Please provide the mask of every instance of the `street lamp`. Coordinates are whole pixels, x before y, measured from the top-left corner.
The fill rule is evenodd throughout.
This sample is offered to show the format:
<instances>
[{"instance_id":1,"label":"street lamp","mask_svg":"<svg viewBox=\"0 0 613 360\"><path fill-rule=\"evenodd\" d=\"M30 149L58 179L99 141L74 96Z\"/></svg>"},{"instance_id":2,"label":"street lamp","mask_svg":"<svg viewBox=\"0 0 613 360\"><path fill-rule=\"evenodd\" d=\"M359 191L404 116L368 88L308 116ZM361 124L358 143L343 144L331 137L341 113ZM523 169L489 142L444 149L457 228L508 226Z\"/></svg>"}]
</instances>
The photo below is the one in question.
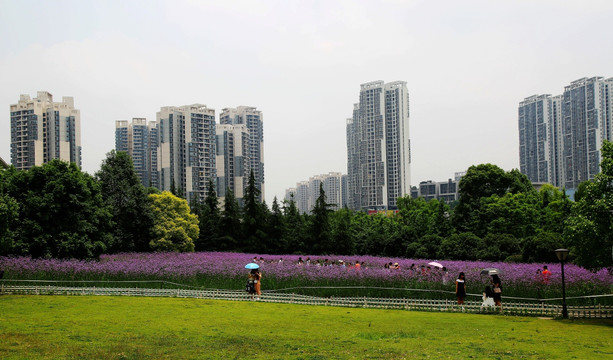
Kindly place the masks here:
<instances>
[{"instance_id":1,"label":"street lamp","mask_svg":"<svg viewBox=\"0 0 613 360\"><path fill-rule=\"evenodd\" d=\"M562 308L562 317L564 318L568 318L567 306L566 303L565 288L564 265L565 262L568 256L569 250L567 249L556 249L555 252L558 259L560 260L561 264L562 286L563 297Z\"/></svg>"}]
</instances>

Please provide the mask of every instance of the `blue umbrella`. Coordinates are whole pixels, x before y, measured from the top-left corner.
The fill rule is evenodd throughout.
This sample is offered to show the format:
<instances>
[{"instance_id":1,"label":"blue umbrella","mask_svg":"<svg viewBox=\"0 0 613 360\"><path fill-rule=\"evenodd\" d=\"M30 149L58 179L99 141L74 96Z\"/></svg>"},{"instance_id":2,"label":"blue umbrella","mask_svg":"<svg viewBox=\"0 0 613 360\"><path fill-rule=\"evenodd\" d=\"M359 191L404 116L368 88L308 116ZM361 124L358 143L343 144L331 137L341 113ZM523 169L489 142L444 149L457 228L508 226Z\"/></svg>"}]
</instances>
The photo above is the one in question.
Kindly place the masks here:
<instances>
[{"instance_id":1,"label":"blue umbrella","mask_svg":"<svg viewBox=\"0 0 613 360\"><path fill-rule=\"evenodd\" d=\"M245 266L246 269L258 269L260 266L258 264L254 263L250 263Z\"/></svg>"}]
</instances>

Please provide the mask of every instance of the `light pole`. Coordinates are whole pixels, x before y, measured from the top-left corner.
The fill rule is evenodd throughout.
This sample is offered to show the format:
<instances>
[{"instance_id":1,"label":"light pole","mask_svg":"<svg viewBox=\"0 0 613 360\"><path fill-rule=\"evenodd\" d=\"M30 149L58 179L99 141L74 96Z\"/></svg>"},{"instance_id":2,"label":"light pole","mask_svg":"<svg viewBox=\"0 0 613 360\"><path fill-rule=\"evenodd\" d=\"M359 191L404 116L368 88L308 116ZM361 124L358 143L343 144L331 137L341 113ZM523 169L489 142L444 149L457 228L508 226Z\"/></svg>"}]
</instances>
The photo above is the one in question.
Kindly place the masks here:
<instances>
[{"instance_id":1,"label":"light pole","mask_svg":"<svg viewBox=\"0 0 613 360\"><path fill-rule=\"evenodd\" d=\"M564 318L568 318L568 314L566 302L565 289L564 265L564 264L567 258L569 251L568 249L556 249L555 252L558 259L560 260L561 264L562 287L563 302L562 303L562 317Z\"/></svg>"}]
</instances>

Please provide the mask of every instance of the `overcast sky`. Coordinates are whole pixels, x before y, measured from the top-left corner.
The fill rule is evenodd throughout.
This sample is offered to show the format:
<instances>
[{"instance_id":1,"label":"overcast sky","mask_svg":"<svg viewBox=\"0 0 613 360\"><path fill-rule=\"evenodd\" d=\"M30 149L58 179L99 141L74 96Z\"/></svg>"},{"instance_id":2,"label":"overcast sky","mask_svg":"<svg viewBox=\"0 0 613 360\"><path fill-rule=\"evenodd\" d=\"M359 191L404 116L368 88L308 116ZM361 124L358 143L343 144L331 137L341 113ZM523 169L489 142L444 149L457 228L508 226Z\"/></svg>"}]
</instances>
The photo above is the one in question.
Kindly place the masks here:
<instances>
[{"instance_id":1,"label":"overcast sky","mask_svg":"<svg viewBox=\"0 0 613 360\"><path fill-rule=\"evenodd\" d=\"M0 0L0 105L0 157L10 162L10 105L18 102L20 93L35 97L37 91L50 91L59 102L62 96L72 96L81 113L83 170L95 174L107 152L113 149L115 120L143 117L153 121L160 107L202 103L220 113L222 108L242 105L255 106L264 114L265 174L266 200L270 204L274 196L283 197L285 189L316 174L347 171L345 123L359 97L360 84L372 81L406 81L410 98L410 121L412 152L411 183L415 185L424 180L444 181L474 164L493 163L507 170L519 167L518 152L517 108L519 101L534 94L560 94L570 82L585 76L613 77L613 1L466 1L413 1L409 0L365 1L225 1L57 1Z\"/></svg>"}]
</instances>

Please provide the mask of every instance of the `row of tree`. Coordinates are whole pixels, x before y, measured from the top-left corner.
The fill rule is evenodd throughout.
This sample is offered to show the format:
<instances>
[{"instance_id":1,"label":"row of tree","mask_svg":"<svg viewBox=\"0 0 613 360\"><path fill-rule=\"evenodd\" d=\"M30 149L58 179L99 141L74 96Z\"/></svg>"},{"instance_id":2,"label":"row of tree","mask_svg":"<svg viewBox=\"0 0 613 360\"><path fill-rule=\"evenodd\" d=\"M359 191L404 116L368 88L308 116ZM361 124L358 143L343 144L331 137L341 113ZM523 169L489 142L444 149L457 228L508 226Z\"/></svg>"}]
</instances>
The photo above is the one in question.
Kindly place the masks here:
<instances>
[{"instance_id":1,"label":"row of tree","mask_svg":"<svg viewBox=\"0 0 613 360\"><path fill-rule=\"evenodd\" d=\"M30 255L36 257L63 257L92 258L100 254L130 251L238 251L275 254L294 253L325 254L360 254L437 259L470 259L524 261L555 261L553 250L559 247L569 247L576 263L592 268L612 266L611 249L613 245L613 144L606 141L602 148L602 172L593 180L580 185L574 203L559 189L546 184L537 192L526 176L515 170L507 172L492 164L471 166L459 184L460 200L455 204L404 197L398 199L398 215L371 215L346 209L332 211L322 188L311 214L300 214L293 201L280 202L275 198L271 206L259 201L259 193L252 174L246 187L242 208L230 190L221 205L211 181L209 182L205 201L190 204L173 194L142 186L126 153L111 151L103 162L100 170L94 177L82 172L74 165L56 160L25 172L12 168L0 172L0 254Z\"/></svg>"}]
</instances>

